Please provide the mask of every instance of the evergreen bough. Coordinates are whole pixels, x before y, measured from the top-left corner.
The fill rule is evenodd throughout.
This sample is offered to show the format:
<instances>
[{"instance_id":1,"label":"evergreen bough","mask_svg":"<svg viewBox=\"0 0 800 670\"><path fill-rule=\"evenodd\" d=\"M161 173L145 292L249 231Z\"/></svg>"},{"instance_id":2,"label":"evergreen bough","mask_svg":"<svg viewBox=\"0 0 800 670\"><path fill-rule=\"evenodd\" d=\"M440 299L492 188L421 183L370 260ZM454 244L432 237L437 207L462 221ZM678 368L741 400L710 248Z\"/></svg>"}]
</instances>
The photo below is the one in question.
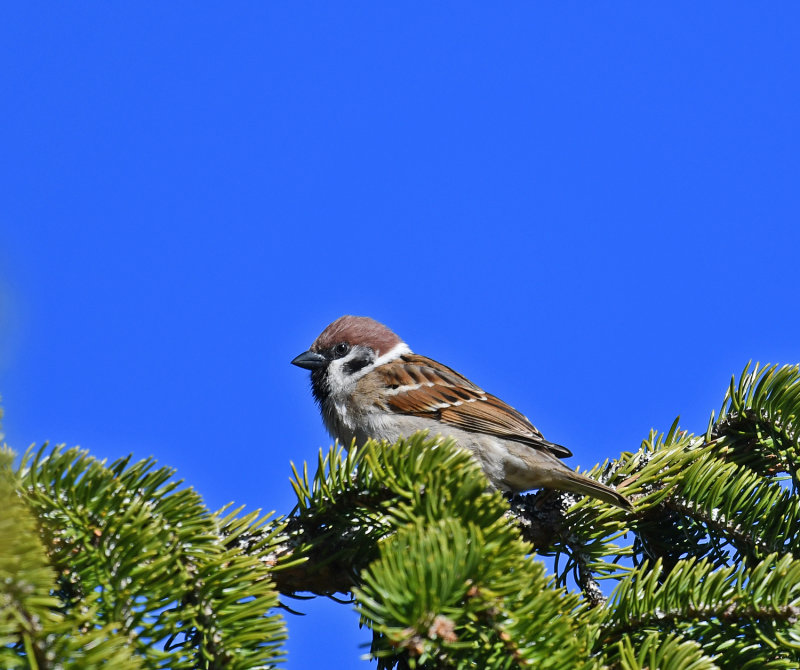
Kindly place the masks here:
<instances>
[{"instance_id":1,"label":"evergreen bough","mask_svg":"<svg viewBox=\"0 0 800 670\"><path fill-rule=\"evenodd\" d=\"M9 449L0 455L0 668L266 668L281 663L285 628L277 611L282 596L352 594L363 623L373 631L372 655L379 668L533 668L709 670L715 668L797 669L800 665L800 528L800 372L797 366L754 366L732 381L718 416L713 415L704 434L692 436L674 424L666 434L651 433L638 450L593 468L588 474L617 487L636 503L633 514L592 499L549 491L508 498L486 489L486 479L471 457L451 443L418 434L392 445L373 441L350 453L336 446L320 456L313 476L306 466L291 479L299 502L291 514L275 518L228 508L210 513L197 493L173 479L173 471L146 461L106 464L77 449L45 448L26 454L16 469Z\"/></svg>"}]
</instances>

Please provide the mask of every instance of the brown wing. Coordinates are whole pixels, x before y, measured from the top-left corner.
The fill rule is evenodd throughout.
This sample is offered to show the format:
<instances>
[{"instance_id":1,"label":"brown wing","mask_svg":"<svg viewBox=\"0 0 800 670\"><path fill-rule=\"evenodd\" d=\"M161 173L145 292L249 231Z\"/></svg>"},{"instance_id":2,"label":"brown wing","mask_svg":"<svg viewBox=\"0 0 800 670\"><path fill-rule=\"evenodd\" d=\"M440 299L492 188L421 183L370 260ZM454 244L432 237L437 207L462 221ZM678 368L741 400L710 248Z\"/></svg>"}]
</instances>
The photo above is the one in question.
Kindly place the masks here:
<instances>
[{"instance_id":1,"label":"brown wing","mask_svg":"<svg viewBox=\"0 0 800 670\"><path fill-rule=\"evenodd\" d=\"M423 356L407 354L396 360L390 365L378 367L375 372L383 375L386 386L390 389L387 402L388 407L397 412L434 419L448 425L471 432L485 433L525 444L535 448L544 448L560 458L573 455L567 448L547 441L526 417L496 397L485 392L454 370Z\"/></svg>"}]
</instances>

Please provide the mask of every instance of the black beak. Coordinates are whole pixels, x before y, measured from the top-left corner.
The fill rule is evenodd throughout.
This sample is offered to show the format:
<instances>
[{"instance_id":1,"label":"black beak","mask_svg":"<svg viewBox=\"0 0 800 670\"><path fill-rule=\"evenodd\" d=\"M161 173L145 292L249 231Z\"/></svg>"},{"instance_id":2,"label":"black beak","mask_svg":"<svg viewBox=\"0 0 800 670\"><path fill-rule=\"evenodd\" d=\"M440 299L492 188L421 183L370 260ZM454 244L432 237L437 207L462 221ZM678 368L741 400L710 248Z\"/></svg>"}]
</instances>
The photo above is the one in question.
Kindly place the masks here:
<instances>
[{"instance_id":1,"label":"black beak","mask_svg":"<svg viewBox=\"0 0 800 670\"><path fill-rule=\"evenodd\" d=\"M324 367L327 363L326 359L320 354L311 351L307 351L294 358L291 362L292 364L305 369L312 370Z\"/></svg>"}]
</instances>

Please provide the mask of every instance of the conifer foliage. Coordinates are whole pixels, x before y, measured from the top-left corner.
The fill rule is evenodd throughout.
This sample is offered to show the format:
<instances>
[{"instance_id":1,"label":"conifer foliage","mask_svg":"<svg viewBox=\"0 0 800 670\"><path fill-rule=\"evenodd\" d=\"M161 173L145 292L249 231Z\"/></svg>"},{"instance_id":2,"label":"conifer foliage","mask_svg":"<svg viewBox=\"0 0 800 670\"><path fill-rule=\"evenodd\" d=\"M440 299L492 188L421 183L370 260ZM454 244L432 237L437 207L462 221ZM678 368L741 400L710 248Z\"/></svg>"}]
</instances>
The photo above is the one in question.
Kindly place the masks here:
<instances>
[{"instance_id":1,"label":"conifer foliage","mask_svg":"<svg viewBox=\"0 0 800 670\"><path fill-rule=\"evenodd\" d=\"M363 623L373 631L372 655L378 668L617 668L625 670L741 668L800 668L800 495L800 370L796 367L753 366L731 382L721 409L701 435L691 435L674 425L664 434L652 432L639 448L594 468L589 474L618 488L636 503L632 513L595 500L547 491L509 498L487 490L484 475L466 452L421 433L393 445L373 442L349 452L336 447L321 455L312 476L306 466L292 478L298 506L278 519L226 509L211 514L196 492L173 479L173 472L150 461L121 460L108 466L79 450L58 448L28 454L17 469L8 450L0 456L0 668L259 668L280 665L285 631L278 609L280 596L352 594Z\"/></svg>"}]
</instances>

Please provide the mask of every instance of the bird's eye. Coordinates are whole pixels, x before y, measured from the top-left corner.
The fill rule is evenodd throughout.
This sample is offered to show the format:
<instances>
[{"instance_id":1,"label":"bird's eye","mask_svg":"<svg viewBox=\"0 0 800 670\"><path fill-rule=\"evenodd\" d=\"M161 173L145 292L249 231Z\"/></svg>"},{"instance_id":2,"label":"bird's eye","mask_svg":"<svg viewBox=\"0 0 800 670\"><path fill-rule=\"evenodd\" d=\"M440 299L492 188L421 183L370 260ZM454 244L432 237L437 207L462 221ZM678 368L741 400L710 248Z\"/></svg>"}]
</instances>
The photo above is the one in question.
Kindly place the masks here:
<instances>
[{"instance_id":1,"label":"bird's eye","mask_svg":"<svg viewBox=\"0 0 800 670\"><path fill-rule=\"evenodd\" d=\"M333 352L335 358L340 358L344 356L349 352L350 348L348 344L343 342L336 345Z\"/></svg>"}]
</instances>

